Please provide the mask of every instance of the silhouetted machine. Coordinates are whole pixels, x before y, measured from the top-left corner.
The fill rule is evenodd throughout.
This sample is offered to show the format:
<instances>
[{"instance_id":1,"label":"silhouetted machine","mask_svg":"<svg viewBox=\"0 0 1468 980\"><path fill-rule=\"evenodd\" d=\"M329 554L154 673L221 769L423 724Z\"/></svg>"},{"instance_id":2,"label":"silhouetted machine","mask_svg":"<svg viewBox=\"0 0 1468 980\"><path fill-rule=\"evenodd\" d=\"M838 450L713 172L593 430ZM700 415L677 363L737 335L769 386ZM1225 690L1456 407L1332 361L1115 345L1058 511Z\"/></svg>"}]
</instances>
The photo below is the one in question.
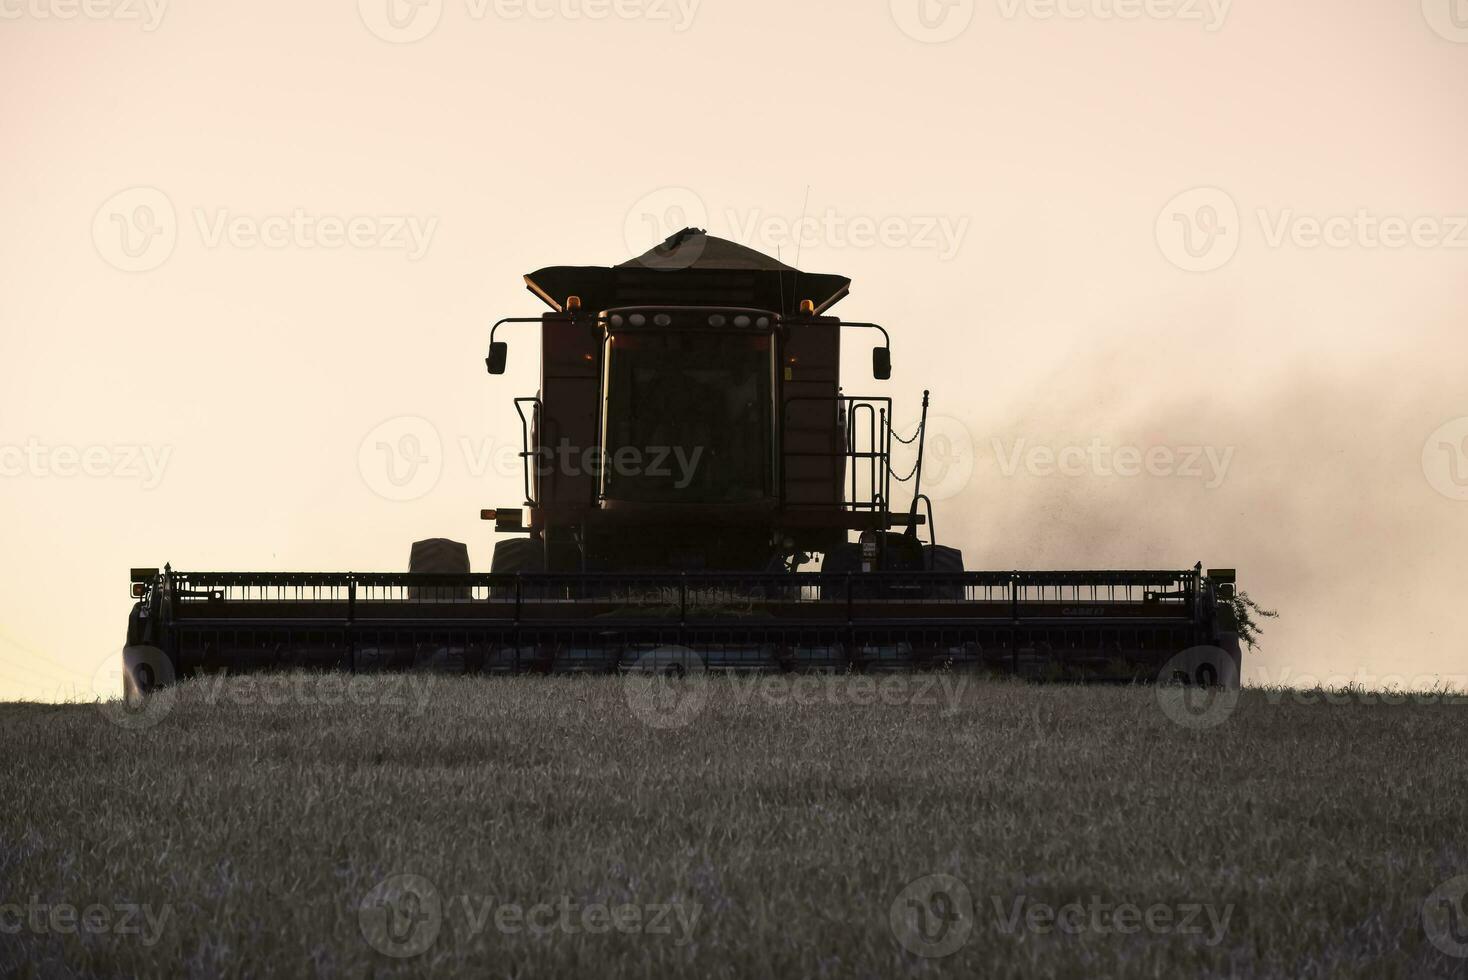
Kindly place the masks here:
<instances>
[{"instance_id":1,"label":"silhouetted machine","mask_svg":"<svg viewBox=\"0 0 1468 980\"><path fill-rule=\"evenodd\" d=\"M890 398L846 395L840 382L841 340L857 331L873 335L872 372L877 381L891 377L890 344L885 328L828 315L851 287L847 278L802 272L742 246L688 228L641 257L615 267L551 267L526 276L527 285L551 310L539 316L501 319L491 331L487 370L502 375L510 353L500 331L538 323L541 349L539 393L514 399L522 430L524 503L484 510L500 535L489 574L470 572L466 546L440 539L415 544L408 574L195 573L135 568L127 657L130 676L141 689L195 672L320 667L367 670L428 665L467 671L669 669L829 669L966 668L1052 678L1129 680L1163 673L1202 683L1236 683L1240 661L1231 571L965 572L960 551L935 542L931 503L921 492L927 393L918 429L906 440L895 431ZM893 441L911 442L914 464L905 480L893 476ZM893 509L893 486L911 479L907 507Z\"/></svg>"}]
</instances>

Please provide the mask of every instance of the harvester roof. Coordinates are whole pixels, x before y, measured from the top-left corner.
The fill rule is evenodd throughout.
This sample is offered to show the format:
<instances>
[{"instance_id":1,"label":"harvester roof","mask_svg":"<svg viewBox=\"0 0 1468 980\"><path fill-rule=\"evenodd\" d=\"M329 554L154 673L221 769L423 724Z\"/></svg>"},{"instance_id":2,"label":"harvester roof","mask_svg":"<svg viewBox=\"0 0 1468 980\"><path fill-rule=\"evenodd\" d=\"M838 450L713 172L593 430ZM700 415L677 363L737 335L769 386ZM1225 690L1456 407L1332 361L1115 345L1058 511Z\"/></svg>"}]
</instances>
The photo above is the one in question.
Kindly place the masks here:
<instances>
[{"instance_id":1,"label":"harvester roof","mask_svg":"<svg viewBox=\"0 0 1468 980\"><path fill-rule=\"evenodd\" d=\"M642 255L614 267L552 266L524 276L528 289L559 312L569 296L580 296L584 308L596 310L645 305L723 305L773 310L789 315L798 312L801 300L812 299L818 312L824 312L847 294L851 280L842 276L803 272L746 246L710 235L701 229L687 228Z\"/></svg>"}]
</instances>

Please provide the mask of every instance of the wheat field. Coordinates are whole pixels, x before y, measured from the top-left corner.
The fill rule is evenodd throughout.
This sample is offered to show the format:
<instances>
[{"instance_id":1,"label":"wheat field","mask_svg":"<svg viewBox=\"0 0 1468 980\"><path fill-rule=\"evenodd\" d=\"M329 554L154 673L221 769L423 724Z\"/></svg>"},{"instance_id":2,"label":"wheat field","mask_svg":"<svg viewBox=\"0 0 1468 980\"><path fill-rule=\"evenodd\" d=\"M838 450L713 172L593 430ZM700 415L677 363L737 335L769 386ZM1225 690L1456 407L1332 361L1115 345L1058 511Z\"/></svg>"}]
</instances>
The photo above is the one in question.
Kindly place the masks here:
<instances>
[{"instance_id":1,"label":"wheat field","mask_svg":"<svg viewBox=\"0 0 1468 980\"><path fill-rule=\"evenodd\" d=\"M5 705L0 711L6 750L0 757L0 973L21 976L192 976L415 975L452 970L491 976L919 977L1119 976L1440 977L1468 975L1468 800L1461 697L1248 690L1236 698L1175 690L1038 686L943 673L935 676L497 677L292 675L194 679L140 704Z\"/></svg>"}]
</instances>

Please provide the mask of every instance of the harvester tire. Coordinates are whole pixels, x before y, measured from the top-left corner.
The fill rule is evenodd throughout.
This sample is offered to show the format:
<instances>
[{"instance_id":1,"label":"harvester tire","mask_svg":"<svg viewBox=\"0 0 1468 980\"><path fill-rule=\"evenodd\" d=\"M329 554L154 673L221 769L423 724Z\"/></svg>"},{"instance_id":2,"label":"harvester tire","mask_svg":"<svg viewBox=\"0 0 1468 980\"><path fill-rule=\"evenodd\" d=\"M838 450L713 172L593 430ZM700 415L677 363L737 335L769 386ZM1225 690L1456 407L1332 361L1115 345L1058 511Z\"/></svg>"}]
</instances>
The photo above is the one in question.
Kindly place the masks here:
<instances>
[{"instance_id":1,"label":"harvester tire","mask_svg":"<svg viewBox=\"0 0 1468 980\"><path fill-rule=\"evenodd\" d=\"M468 575L471 569L467 546L462 543L443 538L436 538L416 542L411 546L409 572L415 574L451 574ZM428 599L470 599L470 589L466 586L448 587L409 587L409 600Z\"/></svg>"},{"instance_id":2,"label":"harvester tire","mask_svg":"<svg viewBox=\"0 0 1468 980\"><path fill-rule=\"evenodd\" d=\"M495 543L491 571L498 574L539 573L545 570L544 550L540 542L527 538L512 538Z\"/></svg>"},{"instance_id":3,"label":"harvester tire","mask_svg":"<svg viewBox=\"0 0 1468 980\"><path fill-rule=\"evenodd\" d=\"M821 569L822 574L839 575L861 572L861 548L859 544L846 542L825 553ZM844 599L846 595L846 586L844 581L837 579L826 581L821 585L821 599L828 601Z\"/></svg>"},{"instance_id":4,"label":"harvester tire","mask_svg":"<svg viewBox=\"0 0 1468 980\"><path fill-rule=\"evenodd\" d=\"M962 552L955 548L937 545L924 545L923 550L923 566L925 571L938 573L961 574L964 570ZM934 584L928 598L959 600L964 599L964 587L960 582Z\"/></svg>"},{"instance_id":5,"label":"harvester tire","mask_svg":"<svg viewBox=\"0 0 1468 980\"><path fill-rule=\"evenodd\" d=\"M923 549L925 570L933 572L960 573L964 571L962 552L958 549L950 547L937 545L926 545Z\"/></svg>"},{"instance_id":6,"label":"harvester tire","mask_svg":"<svg viewBox=\"0 0 1468 980\"><path fill-rule=\"evenodd\" d=\"M544 546L540 541L528 538L511 538L496 542L492 558L491 572L496 574L543 573L546 569ZM515 594L512 586L491 586L490 597L511 597Z\"/></svg>"},{"instance_id":7,"label":"harvester tire","mask_svg":"<svg viewBox=\"0 0 1468 980\"><path fill-rule=\"evenodd\" d=\"M409 565L409 574L435 574L468 575L471 569L467 545L443 537L415 542L411 547ZM414 650L414 666L439 672L462 673L467 669L468 652L462 647L427 643ZM471 589L468 585L431 586L409 586L409 601L444 601L467 600L471 598Z\"/></svg>"}]
</instances>

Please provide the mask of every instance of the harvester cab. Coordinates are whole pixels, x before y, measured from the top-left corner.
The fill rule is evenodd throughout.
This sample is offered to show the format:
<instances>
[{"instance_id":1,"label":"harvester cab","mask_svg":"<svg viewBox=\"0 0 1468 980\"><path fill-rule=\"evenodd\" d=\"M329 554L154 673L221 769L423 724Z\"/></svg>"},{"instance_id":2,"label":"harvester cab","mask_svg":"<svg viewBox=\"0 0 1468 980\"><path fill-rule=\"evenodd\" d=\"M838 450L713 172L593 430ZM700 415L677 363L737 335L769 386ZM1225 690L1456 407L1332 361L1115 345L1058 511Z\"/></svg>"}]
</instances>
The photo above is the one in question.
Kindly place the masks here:
<instances>
[{"instance_id":1,"label":"harvester cab","mask_svg":"<svg viewBox=\"0 0 1468 980\"><path fill-rule=\"evenodd\" d=\"M926 560L915 533L925 519L916 506L893 510L891 399L844 394L839 377L842 337L855 330L880 336L872 356L874 378L891 377L890 338L877 324L845 322L826 312L848 293L849 279L804 273L742 246L687 228L647 254L617 267L548 267L525 277L528 288L551 308L540 317L507 318L494 325L486 364L491 374L505 373L509 344L498 335L511 324L540 324L540 385L538 394L515 399L522 421L524 505L492 509L498 531L527 537L498 543L493 571L795 571L819 553L828 567L923 568Z\"/></svg>"}]
</instances>

